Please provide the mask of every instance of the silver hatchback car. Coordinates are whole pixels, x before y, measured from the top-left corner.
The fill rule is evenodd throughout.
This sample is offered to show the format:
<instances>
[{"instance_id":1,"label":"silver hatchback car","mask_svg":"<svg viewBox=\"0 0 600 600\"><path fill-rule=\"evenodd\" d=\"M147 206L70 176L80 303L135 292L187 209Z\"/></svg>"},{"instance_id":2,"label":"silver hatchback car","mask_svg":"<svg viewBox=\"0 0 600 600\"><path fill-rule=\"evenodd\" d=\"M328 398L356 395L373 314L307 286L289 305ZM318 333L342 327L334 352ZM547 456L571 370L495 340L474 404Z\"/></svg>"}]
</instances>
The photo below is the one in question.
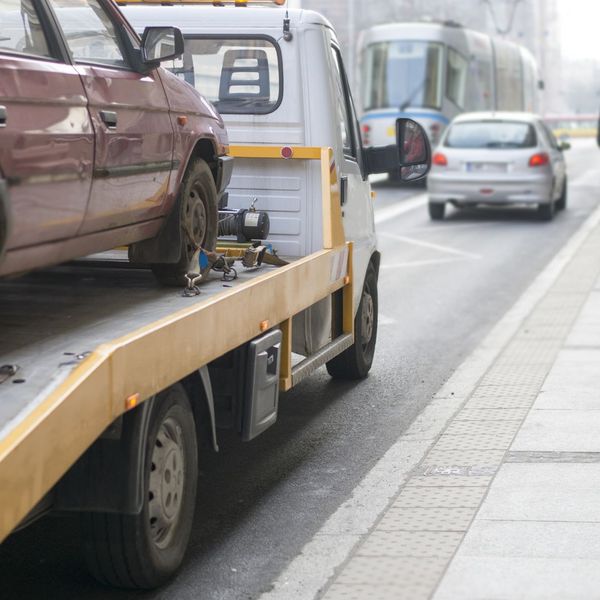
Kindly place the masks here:
<instances>
[{"instance_id":1,"label":"silver hatchback car","mask_svg":"<svg viewBox=\"0 0 600 600\"><path fill-rule=\"evenodd\" d=\"M538 116L528 113L498 112L494 113L480 112L463 114L454 119L444 134L432 159L432 167L427 181L430 217L435 220L443 220L446 202L458 207L473 207L481 204L492 205L525 204L536 206L540 219L551 220L557 210L565 209L567 200L567 176L563 150L570 148L568 143L559 144L550 130Z\"/></svg>"}]
</instances>

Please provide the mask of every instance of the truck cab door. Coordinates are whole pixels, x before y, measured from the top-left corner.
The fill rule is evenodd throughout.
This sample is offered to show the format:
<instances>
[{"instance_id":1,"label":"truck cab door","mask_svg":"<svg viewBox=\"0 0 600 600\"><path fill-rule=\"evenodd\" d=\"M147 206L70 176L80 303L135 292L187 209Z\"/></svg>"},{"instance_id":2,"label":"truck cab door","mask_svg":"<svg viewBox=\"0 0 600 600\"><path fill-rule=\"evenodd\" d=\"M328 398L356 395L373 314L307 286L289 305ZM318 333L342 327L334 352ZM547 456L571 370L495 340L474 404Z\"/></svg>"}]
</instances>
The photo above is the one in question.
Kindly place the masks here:
<instances>
[{"instance_id":1,"label":"truck cab door","mask_svg":"<svg viewBox=\"0 0 600 600\"><path fill-rule=\"evenodd\" d=\"M88 97L90 113L96 134L96 149L91 196L82 228L80 233L85 234L129 225L158 218L165 214L170 173L172 169L174 134L170 118L168 102L157 70L144 74L134 69L121 36L128 35L132 45L137 43L107 4L98 0L80 0L69 8L62 0L50 0Z\"/></svg>"},{"instance_id":2,"label":"truck cab door","mask_svg":"<svg viewBox=\"0 0 600 600\"><path fill-rule=\"evenodd\" d=\"M43 5L32 0L23 0L13 3L0 3L0 175L7 180L10 203L8 219L12 226L6 243L8 252L57 240L66 240L75 236L81 224L89 196L93 161L94 139L85 93L80 79L73 66L65 62L64 50L58 44ZM24 262L19 259L16 269L30 269L29 259ZM43 252L48 256L48 247ZM32 257L34 263L40 262Z\"/></svg>"},{"instance_id":3,"label":"truck cab door","mask_svg":"<svg viewBox=\"0 0 600 600\"><path fill-rule=\"evenodd\" d=\"M358 124L348 82L344 68L340 50L336 43L332 41L330 48L331 68L334 90L335 117L337 121L338 144L335 153L335 158L337 166L344 227L346 239L353 242L354 290L356 308L360 300L364 276L371 257L376 248L376 238L374 228L374 213L369 182L364 170L361 153L362 149Z\"/></svg>"}]
</instances>

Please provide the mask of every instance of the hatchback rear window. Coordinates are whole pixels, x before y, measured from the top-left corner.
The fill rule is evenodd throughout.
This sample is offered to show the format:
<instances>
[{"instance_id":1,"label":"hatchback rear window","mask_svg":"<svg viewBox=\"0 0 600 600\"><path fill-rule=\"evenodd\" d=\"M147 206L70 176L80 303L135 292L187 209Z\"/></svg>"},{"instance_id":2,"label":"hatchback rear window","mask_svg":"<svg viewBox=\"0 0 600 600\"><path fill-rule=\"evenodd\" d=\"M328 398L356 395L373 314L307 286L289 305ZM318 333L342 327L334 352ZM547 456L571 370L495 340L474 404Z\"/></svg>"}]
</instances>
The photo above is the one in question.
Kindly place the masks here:
<instances>
[{"instance_id":1,"label":"hatchback rear window","mask_svg":"<svg viewBox=\"0 0 600 600\"><path fill-rule=\"evenodd\" d=\"M501 121L480 121L478 122L463 122L452 125L446 138L444 145L448 147L470 149L484 149L529 148L537 146L537 139L534 127L530 124L521 122Z\"/></svg>"},{"instance_id":2,"label":"hatchback rear window","mask_svg":"<svg viewBox=\"0 0 600 600\"><path fill-rule=\"evenodd\" d=\"M162 63L172 72L192 85L210 101L220 113L249 114L265 114L274 111L281 101L282 85L281 61L276 43L266 38L205 38L187 36L185 40L185 48L184 55L171 63Z\"/></svg>"}]
</instances>

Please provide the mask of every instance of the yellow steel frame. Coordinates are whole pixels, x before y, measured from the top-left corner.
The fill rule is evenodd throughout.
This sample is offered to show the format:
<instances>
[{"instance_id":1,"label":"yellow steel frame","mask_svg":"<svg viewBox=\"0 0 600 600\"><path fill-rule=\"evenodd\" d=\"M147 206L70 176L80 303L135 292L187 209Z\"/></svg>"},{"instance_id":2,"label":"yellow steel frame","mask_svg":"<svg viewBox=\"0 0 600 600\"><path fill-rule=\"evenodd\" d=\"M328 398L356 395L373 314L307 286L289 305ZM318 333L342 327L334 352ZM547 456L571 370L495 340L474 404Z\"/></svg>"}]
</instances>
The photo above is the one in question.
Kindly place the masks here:
<instances>
[{"instance_id":1,"label":"yellow steel frame","mask_svg":"<svg viewBox=\"0 0 600 600\"><path fill-rule=\"evenodd\" d=\"M189 307L99 347L75 369L0 440L0 541L2 541L113 421L131 407L130 398L147 399L202 366L259 335L266 328L280 326L283 332L283 353L281 367L281 390L291 388L291 350L292 316L343 288L344 333L353 333L352 248L344 239L337 183L331 148L292 148L293 159L321 160L324 241L323 249L289 264L269 271L255 279L194 303ZM231 154L239 158L274 158L281 155L277 148L232 146ZM338 277L334 267L343 256L347 256L347 272ZM223 327L220 315L227 315L227 327Z\"/></svg>"}]
</instances>

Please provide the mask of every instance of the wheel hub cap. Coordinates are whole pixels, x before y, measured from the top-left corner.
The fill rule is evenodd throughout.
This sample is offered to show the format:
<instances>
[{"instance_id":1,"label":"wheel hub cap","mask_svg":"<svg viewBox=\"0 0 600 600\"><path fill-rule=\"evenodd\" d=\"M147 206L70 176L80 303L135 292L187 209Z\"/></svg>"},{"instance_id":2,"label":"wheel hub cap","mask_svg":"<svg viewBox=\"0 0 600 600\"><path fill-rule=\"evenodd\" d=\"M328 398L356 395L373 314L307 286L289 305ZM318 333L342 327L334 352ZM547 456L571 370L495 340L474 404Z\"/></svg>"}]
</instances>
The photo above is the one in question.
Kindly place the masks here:
<instances>
[{"instance_id":1,"label":"wheel hub cap","mask_svg":"<svg viewBox=\"0 0 600 600\"><path fill-rule=\"evenodd\" d=\"M368 291L364 291L362 297L361 328L361 342L364 347L370 342L373 333L374 317L374 306L372 296Z\"/></svg>"},{"instance_id":2,"label":"wheel hub cap","mask_svg":"<svg viewBox=\"0 0 600 600\"><path fill-rule=\"evenodd\" d=\"M185 472L184 467L182 431L180 426L171 418L167 418L161 425L152 452L149 491L149 522L152 539L158 547L168 546L174 527L179 519L183 493Z\"/></svg>"}]
</instances>

